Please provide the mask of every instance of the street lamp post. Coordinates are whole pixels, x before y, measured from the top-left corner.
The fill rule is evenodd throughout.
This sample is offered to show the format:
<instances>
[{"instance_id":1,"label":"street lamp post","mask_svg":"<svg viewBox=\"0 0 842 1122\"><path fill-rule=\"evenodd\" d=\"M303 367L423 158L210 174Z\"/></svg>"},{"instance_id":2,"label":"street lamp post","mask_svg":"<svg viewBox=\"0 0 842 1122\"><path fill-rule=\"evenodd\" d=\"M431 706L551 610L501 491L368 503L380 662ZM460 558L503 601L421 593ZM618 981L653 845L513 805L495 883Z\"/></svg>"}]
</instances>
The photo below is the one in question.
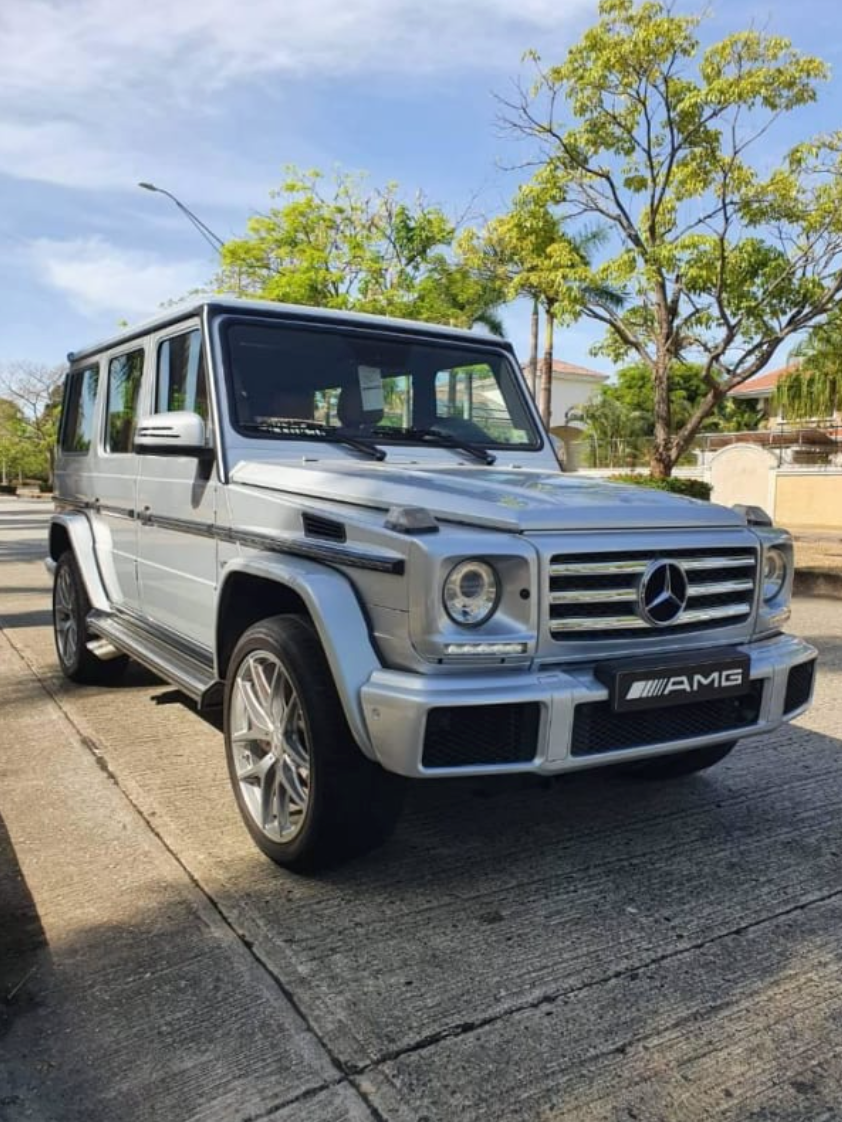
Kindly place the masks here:
<instances>
[{"instance_id":1,"label":"street lamp post","mask_svg":"<svg viewBox=\"0 0 842 1122\"><path fill-rule=\"evenodd\" d=\"M194 227L209 245L213 248L216 253L220 252L224 244L221 238L172 193L149 182L139 182L138 186L143 189L163 195L170 199L175 205L188 219Z\"/></svg>"}]
</instances>

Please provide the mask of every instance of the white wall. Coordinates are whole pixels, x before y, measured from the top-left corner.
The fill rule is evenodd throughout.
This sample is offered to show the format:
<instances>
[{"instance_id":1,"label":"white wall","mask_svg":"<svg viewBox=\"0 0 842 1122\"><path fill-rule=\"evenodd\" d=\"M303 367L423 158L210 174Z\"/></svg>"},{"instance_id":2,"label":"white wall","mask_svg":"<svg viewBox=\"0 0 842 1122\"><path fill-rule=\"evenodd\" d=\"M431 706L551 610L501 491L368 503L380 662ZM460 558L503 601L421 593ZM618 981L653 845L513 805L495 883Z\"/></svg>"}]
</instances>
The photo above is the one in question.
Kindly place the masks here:
<instances>
[{"instance_id":1,"label":"white wall","mask_svg":"<svg viewBox=\"0 0 842 1122\"><path fill-rule=\"evenodd\" d=\"M553 379L551 406L551 416L550 427L562 426L566 424L565 416L568 410L581 408L598 392L602 384L594 378L580 378L570 375L556 375Z\"/></svg>"}]
</instances>

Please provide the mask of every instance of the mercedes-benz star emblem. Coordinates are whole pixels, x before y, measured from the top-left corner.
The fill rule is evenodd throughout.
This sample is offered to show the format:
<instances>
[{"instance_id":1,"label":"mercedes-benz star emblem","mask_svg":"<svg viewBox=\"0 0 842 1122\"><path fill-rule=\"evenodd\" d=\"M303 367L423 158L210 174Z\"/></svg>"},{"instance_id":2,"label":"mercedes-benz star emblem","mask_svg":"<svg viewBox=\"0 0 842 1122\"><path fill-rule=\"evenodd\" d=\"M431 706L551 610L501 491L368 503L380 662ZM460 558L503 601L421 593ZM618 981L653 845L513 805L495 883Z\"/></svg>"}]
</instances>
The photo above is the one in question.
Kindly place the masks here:
<instances>
[{"instance_id":1,"label":"mercedes-benz star emblem","mask_svg":"<svg viewBox=\"0 0 842 1122\"><path fill-rule=\"evenodd\" d=\"M640 613L643 619L654 626L664 626L675 622L686 606L689 592L687 577L683 568L676 561L656 560L650 563L644 573L640 584L638 597Z\"/></svg>"}]
</instances>

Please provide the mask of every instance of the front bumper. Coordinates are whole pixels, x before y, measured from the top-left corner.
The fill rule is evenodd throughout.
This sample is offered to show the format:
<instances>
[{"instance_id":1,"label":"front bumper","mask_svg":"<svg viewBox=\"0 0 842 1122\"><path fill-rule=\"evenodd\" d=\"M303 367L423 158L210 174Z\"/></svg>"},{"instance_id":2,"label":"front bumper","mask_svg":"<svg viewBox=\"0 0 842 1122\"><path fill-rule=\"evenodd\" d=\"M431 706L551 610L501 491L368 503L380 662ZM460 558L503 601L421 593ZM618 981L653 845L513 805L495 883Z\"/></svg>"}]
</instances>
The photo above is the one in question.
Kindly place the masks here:
<instances>
[{"instance_id":1,"label":"front bumper","mask_svg":"<svg viewBox=\"0 0 842 1122\"><path fill-rule=\"evenodd\" d=\"M426 777L524 772L551 774L642 758L728 741L770 731L808 709L812 695L812 680L806 695L792 708L785 704L791 668L813 661L818 653L809 643L787 634L739 647L750 657L750 676L759 693L758 710L752 723L719 728L703 735L659 740L657 733L644 744L614 750L610 745L584 755L572 754L571 745L577 706L607 701L608 691L595 677L592 666L550 667L527 673L505 673L473 672L451 677L435 677L383 669L375 671L360 692L363 710L375 755L385 769L408 777ZM430 711L525 704L537 703L540 715L534 756L517 762L473 762L460 766L430 767L424 764L426 727ZM658 712L676 713L680 706Z\"/></svg>"}]
</instances>

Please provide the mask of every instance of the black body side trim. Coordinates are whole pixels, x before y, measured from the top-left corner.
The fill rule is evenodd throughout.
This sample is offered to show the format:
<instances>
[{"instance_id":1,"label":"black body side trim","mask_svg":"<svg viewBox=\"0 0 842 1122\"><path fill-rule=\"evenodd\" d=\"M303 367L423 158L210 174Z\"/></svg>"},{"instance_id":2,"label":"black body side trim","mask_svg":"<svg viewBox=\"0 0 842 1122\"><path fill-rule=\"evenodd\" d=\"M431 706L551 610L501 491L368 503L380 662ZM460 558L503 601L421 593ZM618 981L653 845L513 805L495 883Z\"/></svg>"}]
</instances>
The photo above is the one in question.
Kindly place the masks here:
<instances>
[{"instance_id":1,"label":"black body side trim","mask_svg":"<svg viewBox=\"0 0 842 1122\"><path fill-rule=\"evenodd\" d=\"M72 506L77 509L108 513L118 517L137 519L145 526L153 525L179 532L218 540L253 548L321 561L327 564L382 572L402 576L406 567L403 559L361 550L354 546L314 539L284 539L254 531L232 527L222 527L209 523L158 515L146 508L137 513L131 509L100 505L95 501L62 500L58 503Z\"/></svg>"}]
</instances>

